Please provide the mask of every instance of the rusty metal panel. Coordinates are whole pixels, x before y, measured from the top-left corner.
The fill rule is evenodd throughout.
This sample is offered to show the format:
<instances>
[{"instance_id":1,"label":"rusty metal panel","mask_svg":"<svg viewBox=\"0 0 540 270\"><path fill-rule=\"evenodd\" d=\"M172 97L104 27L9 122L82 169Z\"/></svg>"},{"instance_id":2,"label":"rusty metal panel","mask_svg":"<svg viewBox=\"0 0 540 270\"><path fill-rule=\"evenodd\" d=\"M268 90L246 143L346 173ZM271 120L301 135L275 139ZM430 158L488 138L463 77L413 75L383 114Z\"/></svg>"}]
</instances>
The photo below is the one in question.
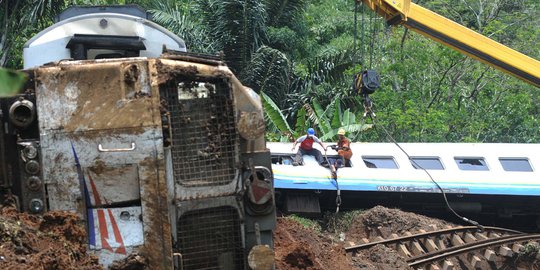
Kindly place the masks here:
<instances>
[{"instance_id":1,"label":"rusty metal panel","mask_svg":"<svg viewBox=\"0 0 540 270\"><path fill-rule=\"evenodd\" d=\"M126 61L84 62L72 62L41 68L36 71L38 110L40 117L40 137L44 164L43 173L51 209L76 211L91 225L94 216L115 216L115 211L127 205L141 208L142 230L132 230L145 242L135 248L149 260L149 264L156 269L172 269L172 246L168 206L167 189L157 89L152 86L147 61L140 59ZM111 250L106 245L95 251L103 264L111 262ZM114 259L125 256L113 249Z\"/></svg>"},{"instance_id":2,"label":"rusty metal panel","mask_svg":"<svg viewBox=\"0 0 540 270\"><path fill-rule=\"evenodd\" d=\"M40 130L62 130L66 132L120 128L130 128L155 125L156 121L152 112L158 106L150 106L157 101L153 98L148 76L148 65L146 61L109 62L76 65L72 64L61 64L54 66L36 69L36 96L39 101L38 108Z\"/></svg>"},{"instance_id":3,"label":"rusty metal panel","mask_svg":"<svg viewBox=\"0 0 540 270\"><path fill-rule=\"evenodd\" d=\"M80 177L85 178L86 188L90 195L97 196L89 191L93 188L89 179L102 170L125 166L132 164L141 167L140 163L150 154L156 151L154 129L147 128L146 132L140 133L140 129L133 129L91 131L76 133L42 133L42 139L43 175L48 191L50 207L54 210L67 210L78 209L83 202L81 191ZM102 152L98 149L100 145L109 147L120 148L131 146L133 142L136 146L133 151ZM133 182L125 181L110 186L108 193L121 192ZM135 172L131 169L124 172L129 177L133 177L140 172ZM75 154L83 171L77 172ZM123 171L119 169L116 173ZM92 169L95 173L90 173Z\"/></svg>"},{"instance_id":4,"label":"rusty metal panel","mask_svg":"<svg viewBox=\"0 0 540 270\"><path fill-rule=\"evenodd\" d=\"M94 169L103 167L118 168L132 165L131 169L119 169L116 173L123 171L129 179L137 175L139 180L137 184L140 199L138 203L142 209L143 230L145 242L139 249L143 253L158 266L162 265L164 270L168 268L172 246L170 235L170 226L168 217L167 198L162 148L156 147L161 144L161 139L156 137L156 130L148 129L141 134L139 128L132 131L126 129L120 130L90 131L76 134L68 133L56 133L44 135L48 144L42 149L45 160L53 161L44 165L44 179L46 179L50 207L54 210L76 210L84 218L87 211L92 208L93 203L99 198L104 198L98 193L91 193L92 185L81 186L81 176L84 183L90 183L89 178L93 175L88 168ZM134 188L129 180L109 186L106 194L121 193ZM133 151L99 152L99 144L107 142L108 147L120 149L135 142L136 146ZM75 154L82 168L87 168L82 176L77 170ZM132 190L126 198L134 195ZM103 257L103 262L107 262L107 257Z\"/></svg>"}]
</instances>

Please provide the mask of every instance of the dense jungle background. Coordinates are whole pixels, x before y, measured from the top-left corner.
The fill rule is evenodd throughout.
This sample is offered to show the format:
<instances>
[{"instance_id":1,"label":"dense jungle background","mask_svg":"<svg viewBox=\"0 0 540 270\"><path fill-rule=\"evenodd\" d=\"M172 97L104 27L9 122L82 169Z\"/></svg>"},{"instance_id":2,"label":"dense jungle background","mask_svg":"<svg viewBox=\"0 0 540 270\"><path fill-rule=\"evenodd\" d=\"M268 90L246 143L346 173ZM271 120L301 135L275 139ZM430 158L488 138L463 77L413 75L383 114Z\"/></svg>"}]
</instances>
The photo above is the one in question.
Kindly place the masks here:
<instances>
[{"instance_id":1,"label":"dense jungle background","mask_svg":"<svg viewBox=\"0 0 540 270\"><path fill-rule=\"evenodd\" d=\"M390 139L389 134L396 140L402 142L505 142L540 143L540 89L519 80L400 26L389 28L382 19L361 4L355 6L354 0L269 0L265 1L247 0L108 1L102 0L0 0L0 66L16 69L22 68L22 47L32 36L54 23L55 16L68 6L77 5L136 4L151 13L155 22L164 26L185 40L189 51L223 55L225 61L244 84L256 90L263 98L267 119L267 138L274 141L287 141L304 132L309 125L315 127L319 136L326 140L334 139L338 128L345 127L352 141L369 141L384 142ZM533 0L419 0L418 4L536 59L540 59L540 2ZM376 115L375 122L369 118L363 119L364 109L360 96L352 91L353 75L365 69L375 69L381 76L381 88L371 95Z\"/></svg>"}]
</instances>

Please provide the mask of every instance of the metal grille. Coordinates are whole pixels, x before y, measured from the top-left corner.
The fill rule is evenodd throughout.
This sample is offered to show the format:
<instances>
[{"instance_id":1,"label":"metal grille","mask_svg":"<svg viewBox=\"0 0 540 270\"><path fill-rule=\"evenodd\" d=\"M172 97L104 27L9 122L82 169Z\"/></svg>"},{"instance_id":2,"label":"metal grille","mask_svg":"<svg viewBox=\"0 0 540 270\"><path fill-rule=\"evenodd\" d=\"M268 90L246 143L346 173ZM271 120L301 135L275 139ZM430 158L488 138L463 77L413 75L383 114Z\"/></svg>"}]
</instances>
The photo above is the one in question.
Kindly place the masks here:
<instances>
[{"instance_id":1,"label":"metal grille","mask_svg":"<svg viewBox=\"0 0 540 270\"><path fill-rule=\"evenodd\" d=\"M178 224L178 242L177 247L182 256L183 269L244 269L245 264L244 260L240 221L237 209L227 206L188 212L180 217Z\"/></svg>"},{"instance_id":2,"label":"metal grille","mask_svg":"<svg viewBox=\"0 0 540 270\"><path fill-rule=\"evenodd\" d=\"M161 98L165 100L171 117L172 139L172 152L174 176L178 184L189 187L194 187L224 185L229 183L235 179L237 158L238 140L234 110L234 104L230 87L228 83L222 80L217 82L183 80L171 83L161 89Z\"/></svg>"}]
</instances>

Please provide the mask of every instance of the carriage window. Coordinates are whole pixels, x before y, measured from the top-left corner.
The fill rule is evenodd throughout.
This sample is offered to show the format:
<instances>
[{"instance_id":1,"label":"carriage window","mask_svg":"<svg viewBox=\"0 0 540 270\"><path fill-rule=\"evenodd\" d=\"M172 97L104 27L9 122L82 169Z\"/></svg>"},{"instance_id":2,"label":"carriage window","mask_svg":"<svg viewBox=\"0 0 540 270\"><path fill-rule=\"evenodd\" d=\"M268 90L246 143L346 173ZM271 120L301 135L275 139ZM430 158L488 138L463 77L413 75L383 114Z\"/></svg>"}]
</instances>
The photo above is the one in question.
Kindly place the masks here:
<instances>
[{"instance_id":1,"label":"carriage window","mask_svg":"<svg viewBox=\"0 0 540 270\"><path fill-rule=\"evenodd\" d=\"M454 157L455 161L458 166L461 170L485 171L488 171L487 163L485 162L484 158L472 157Z\"/></svg>"},{"instance_id":2,"label":"carriage window","mask_svg":"<svg viewBox=\"0 0 540 270\"><path fill-rule=\"evenodd\" d=\"M439 158L437 157L411 157L411 162L412 166L416 169L437 170L444 170L444 168Z\"/></svg>"},{"instance_id":3,"label":"carriage window","mask_svg":"<svg viewBox=\"0 0 540 270\"><path fill-rule=\"evenodd\" d=\"M533 170L527 158L499 158L499 160L502 166L505 171L517 171L528 172L532 172Z\"/></svg>"},{"instance_id":4,"label":"carriage window","mask_svg":"<svg viewBox=\"0 0 540 270\"><path fill-rule=\"evenodd\" d=\"M362 157L364 162L368 168L380 168L393 169L397 169L398 167L396 163L392 157Z\"/></svg>"}]
</instances>

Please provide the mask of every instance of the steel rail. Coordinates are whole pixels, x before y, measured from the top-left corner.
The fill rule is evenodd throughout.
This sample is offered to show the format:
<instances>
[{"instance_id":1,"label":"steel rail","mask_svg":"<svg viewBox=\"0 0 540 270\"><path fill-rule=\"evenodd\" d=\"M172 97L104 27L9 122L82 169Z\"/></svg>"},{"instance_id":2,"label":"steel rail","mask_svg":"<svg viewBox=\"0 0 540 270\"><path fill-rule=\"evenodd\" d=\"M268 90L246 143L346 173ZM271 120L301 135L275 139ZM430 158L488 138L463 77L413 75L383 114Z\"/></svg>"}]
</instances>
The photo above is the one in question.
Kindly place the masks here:
<instances>
[{"instance_id":1,"label":"steel rail","mask_svg":"<svg viewBox=\"0 0 540 270\"><path fill-rule=\"evenodd\" d=\"M475 242L468 243L463 245L451 247L446 249L436 251L413 257L407 260L410 267L427 264L436 261L440 261L446 258L450 257L454 257L463 253L467 253L479 249L483 249L494 245L500 246L505 244L519 242L523 242L529 240L535 240L540 239L540 234L528 234L526 235L515 235L505 236L493 239L488 239Z\"/></svg>"},{"instance_id":2,"label":"steel rail","mask_svg":"<svg viewBox=\"0 0 540 270\"><path fill-rule=\"evenodd\" d=\"M455 233L469 231L478 231L478 227L474 226L461 226L463 227L458 227L440 230L422 233L390 239L377 241L345 248L346 252L352 252L356 250L361 249L369 248L378 244L388 245L389 244L393 244L404 241L411 241L417 238L425 238L430 237L436 235ZM519 231L502 228L496 227L484 227L484 232L487 231L503 233L508 233L521 235L524 233Z\"/></svg>"}]
</instances>

